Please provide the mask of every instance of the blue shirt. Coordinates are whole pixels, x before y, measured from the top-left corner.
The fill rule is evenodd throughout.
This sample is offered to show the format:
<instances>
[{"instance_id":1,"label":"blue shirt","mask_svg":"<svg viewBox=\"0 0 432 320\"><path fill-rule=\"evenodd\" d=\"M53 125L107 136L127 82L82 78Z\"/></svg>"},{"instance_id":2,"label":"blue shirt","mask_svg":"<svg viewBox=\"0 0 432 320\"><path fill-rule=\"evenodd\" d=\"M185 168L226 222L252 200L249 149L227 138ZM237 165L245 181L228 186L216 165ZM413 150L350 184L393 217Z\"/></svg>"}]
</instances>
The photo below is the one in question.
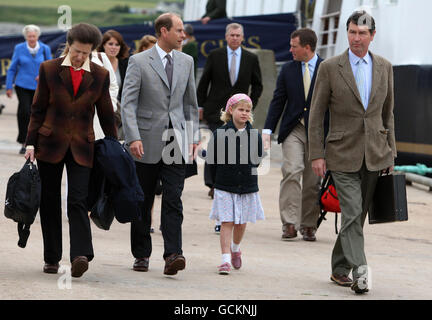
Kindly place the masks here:
<instances>
[{"instance_id":1,"label":"blue shirt","mask_svg":"<svg viewBox=\"0 0 432 320\"><path fill-rule=\"evenodd\" d=\"M318 59L318 56L315 54L313 58L308 62L308 64L311 80L312 80ZM305 70L305 62L301 62L302 68L302 73L304 76Z\"/></svg>"},{"instance_id":2,"label":"blue shirt","mask_svg":"<svg viewBox=\"0 0 432 320\"><path fill-rule=\"evenodd\" d=\"M372 86L373 68L373 63L372 58L368 52L367 55L363 58L365 62L366 62L366 78L367 100L367 105L364 106L365 110L367 109L370 98L371 90ZM357 64L362 58L361 58L357 56L349 49L349 59L353 73L354 77L355 77L357 70L358 66Z\"/></svg>"},{"instance_id":3,"label":"blue shirt","mask_svg":"<svg viewBox=\"0 0 432 320\"><path fill-rule=\"evenodd\" d=\"M36 90L37 86L36 76L38 76L40 64L44 61L52 58L50 47L39 41L40 48L34 58L28 50L26 41L15 46L14 52L10 66L7 72L6 89L12 89L13 83L20 87L31 90Z\"/></svg>"},{"instance_id":4,"label":"blue shirt","mask_svg":"<svg viewBox=\"0 0 432 320\"><path fill-rule=\"evenodd\" d=\"M239 72L242 50L241 45L237 50L233 51L229 46L227 46L228 68L228 73L229 73L231 66L231 62L232 56L235 51L236 55L236 76L235 80L237 81Z\"/></svg>"}]
</instances>

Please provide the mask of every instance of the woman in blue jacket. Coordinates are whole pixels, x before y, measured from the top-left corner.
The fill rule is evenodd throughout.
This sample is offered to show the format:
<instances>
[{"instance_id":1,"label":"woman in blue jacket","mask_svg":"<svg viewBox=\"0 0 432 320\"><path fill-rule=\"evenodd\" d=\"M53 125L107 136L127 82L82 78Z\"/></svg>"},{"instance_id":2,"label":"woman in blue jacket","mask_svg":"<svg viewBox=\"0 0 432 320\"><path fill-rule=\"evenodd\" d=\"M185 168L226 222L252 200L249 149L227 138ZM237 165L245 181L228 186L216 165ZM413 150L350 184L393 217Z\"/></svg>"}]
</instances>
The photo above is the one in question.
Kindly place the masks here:
<instances>
[{"instance_id":1,"label":"woman in blue jacket","mask_svg":"<svg viewBox=\"0 0 432 320\"><path fill-rule=\"evenodd\" d=\"M51 51L49 47L38 40L41 33L39 27L35 25L28 25L23 28L23 34L26 41L15 46L11 63L7 73L6 86L6 94L11 99L12 93L13 84L15 84L15 90L19 101L17 114L18 122L18 135L17 142L22 144L21 154L25 153L25 143L30 116L30 110L34 94L37 86L39 67L43 61L51 59Z\"/></svg>"}]
</instances>

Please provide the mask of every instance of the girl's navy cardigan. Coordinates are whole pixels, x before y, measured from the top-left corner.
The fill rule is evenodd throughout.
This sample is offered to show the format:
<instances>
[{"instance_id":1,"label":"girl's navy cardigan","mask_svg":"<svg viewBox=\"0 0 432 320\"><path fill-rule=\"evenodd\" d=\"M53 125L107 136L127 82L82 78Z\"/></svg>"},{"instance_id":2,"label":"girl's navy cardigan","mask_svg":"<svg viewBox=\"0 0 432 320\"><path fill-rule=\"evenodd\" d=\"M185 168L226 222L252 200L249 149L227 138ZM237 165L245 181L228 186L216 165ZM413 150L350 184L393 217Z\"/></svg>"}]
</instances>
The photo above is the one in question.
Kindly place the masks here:
<instances>
[{"instance_id":1,"label":"girl's navy cardigan","mask_svg":"<svg viewBox=\"0 0 432 320\"><path fill-rule=\"evenodd\" d=\"M233 193L240 194L253 193L259 191L258 184L257 168L263 155L263 150L262 139L257 129L253 129L250 123L247 122L245 131L241 132L235 127L232 121L231 121L214 131L207 150L207 160L214 183L214 188ZM234 151L234 146L229 147L229 141L235 141L235 146L236 158L231 153L231 165L230 160L229 150ZM221 145L225 146L225 158L218 148ZM241 152L247 157L247 161L241 161ZM229 134L235 136L235 140L228 138ZM222 145L221 139L225 140Z\"/></svg>"}]
</instances>

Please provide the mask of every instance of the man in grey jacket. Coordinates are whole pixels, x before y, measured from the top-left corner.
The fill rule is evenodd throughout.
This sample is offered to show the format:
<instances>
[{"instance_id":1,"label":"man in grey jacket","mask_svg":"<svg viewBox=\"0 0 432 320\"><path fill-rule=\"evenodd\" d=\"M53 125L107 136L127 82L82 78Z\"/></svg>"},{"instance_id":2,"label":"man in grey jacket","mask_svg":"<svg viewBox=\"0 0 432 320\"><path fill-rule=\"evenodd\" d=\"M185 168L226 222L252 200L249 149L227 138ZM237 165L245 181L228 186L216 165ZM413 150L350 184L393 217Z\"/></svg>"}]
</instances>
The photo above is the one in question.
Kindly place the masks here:
<instances>
[{"instance_id":1,"label":"man in grey jacket","mask_svg":"<svg viewBox=\"0 0 432 320\"><path fill-rule=\"evenodd\" d=\"M127 69L122 96L122 116L126 142L132 155L135 159L138 177L146 199L142 209L143 219L131 223L131 246L135 262L133 267L135 271L147 271L152 248L150 233L151 211L154 199L157 177L161 179L163 188L161 218L161 229L164 240L165 275L174 275L185 268L185 259L182 253L182 238L181 227L183 219L183 210L181 198L185 175L185 164L190 162L198 141L198 114L193 59L187 55L175 50L180 47L185 37L183 23L178 15L170 13L164 13L155 20L155 29L158 40L156 45L151 49L132 56Z\"/></svg>"}]
</instances>

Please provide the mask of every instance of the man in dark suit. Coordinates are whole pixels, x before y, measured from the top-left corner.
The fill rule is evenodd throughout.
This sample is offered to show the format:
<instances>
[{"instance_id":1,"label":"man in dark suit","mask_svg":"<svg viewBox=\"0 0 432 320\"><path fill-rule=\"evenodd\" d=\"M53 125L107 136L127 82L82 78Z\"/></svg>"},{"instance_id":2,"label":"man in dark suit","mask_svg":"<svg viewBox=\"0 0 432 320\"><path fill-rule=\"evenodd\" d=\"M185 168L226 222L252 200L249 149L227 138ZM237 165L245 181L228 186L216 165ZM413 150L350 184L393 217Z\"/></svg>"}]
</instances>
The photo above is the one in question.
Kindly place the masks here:
<instances>
[{"instance_id":1,"label":"man in dark suit","mask_svg":"<svg viewBox=\"0 0 432 320\"><path fill-rule=\"evenodd\" d=\"M94 257L90 224L87 207L87 200L90 172L93 165L95 136L93 126L93 118L96 109L101 126L106 136L117 137L114 113L109 90L110 78L107 70L90 61L89 56L101 41L102 35L96 26L80 23L69 30L67 38L69 53L64 57L44 62L40 66L38 86L34 97L26 141L26 158L37 159L42 187L41 194L40 215L44 246L44 273L57 273L62 255L62 230L61 185L63 169L66 165L68 181L68 196L67 207L70 235L70 246L71 276L80 278L88 268L88 264Z\"/></svg>"},{"instance_id":2,"label":"man in dark suit","mask_svg":"<svg viewBox=\"0 0 432 320\"><path fill-rule=\"evenodd\" d=\"M251 98L254 108L255 108L262 93L263 87L261 77L261 72L257 55L241 48L241 44L244 39L244 34L242 25L235 23L227 25L225 38L227 42L227 47L213 50L209 55L206 62L202 76L199 83L197 91L198 105L203 108L203 118L207 123L212 132L223 124L220 118L220 112L223 107L231 96L238 93L248 94ZM207 166L205 166L204 174L205 184L211 188L209 194L212 198L213 186L213 182Z\"/></svg>"},{"instance_id":3,"label":"man in dark suit","mask_svg":"<svg viewBox=\"0 0 432 320\"><path fill-rule=\"evenodd\" d=\"M305 28L296 31L291 34L291 51L294 61L290 61L282 67L272 101L269 108L263 132L264 145L267 150L270 146L270 136L275 130L279 120L282 116L278 138L278 143L282 143L283 161L282 171L283 177L280 186L280 194L279 198L280 214L283 226L282 240L289 240L295 238L299 229L305 241L315 241L316 225L319 213L318 199L319 185L319 180L313 173L308 157L307 131L310 105L315 79L319 66L322 61L315 53L317 37L313 30Z\"/></svg>"},{"instance_id":4,"label":"man in dark suit","mask_svg":"<svg viewBox=\"0 0 432 320\"><path fill-rule=\"evenodd\" d=\"M208 0L206 7L206 12L204 15L201 19L202 24L207 24L210 20L215 19L227 18L226 7L226 0Z\"/></svg>"}]
</instances>

